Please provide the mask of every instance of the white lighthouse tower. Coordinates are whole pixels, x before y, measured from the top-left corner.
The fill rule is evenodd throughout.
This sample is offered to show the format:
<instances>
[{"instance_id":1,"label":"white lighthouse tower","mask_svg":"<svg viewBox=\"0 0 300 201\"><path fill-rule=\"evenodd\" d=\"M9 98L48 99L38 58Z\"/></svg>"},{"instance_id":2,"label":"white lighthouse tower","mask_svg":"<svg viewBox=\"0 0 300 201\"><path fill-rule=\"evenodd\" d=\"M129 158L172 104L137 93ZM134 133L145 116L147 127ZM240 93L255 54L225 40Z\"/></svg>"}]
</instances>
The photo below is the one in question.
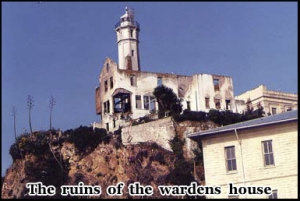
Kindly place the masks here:
<instances>
[{"instance_id":1,"label":"white lighthouse tower","mask_svg":"<svg viewBox=\"0 0 300 201\"><path fill-rule=\"evenodd\" d=\"M131 70L140 71L139 52L138 43L139 45L139 35L140 27L138 23L139 22L134 21L134 13L133 9L130 9L126 7L126 12L122 17L121 15L120 20L115 26L115 30L117 34L118 54L119 69L126 69Z\"/></svg>"}]
</instances>

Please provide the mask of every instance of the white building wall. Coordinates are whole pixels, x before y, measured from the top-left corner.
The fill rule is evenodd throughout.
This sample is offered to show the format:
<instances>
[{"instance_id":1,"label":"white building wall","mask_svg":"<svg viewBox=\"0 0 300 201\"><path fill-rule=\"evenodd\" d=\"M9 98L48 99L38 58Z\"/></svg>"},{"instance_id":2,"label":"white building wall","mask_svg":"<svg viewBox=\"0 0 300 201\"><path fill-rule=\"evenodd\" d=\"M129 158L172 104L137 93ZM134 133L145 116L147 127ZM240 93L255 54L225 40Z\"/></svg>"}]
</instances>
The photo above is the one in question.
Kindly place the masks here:
<instances>
[{"instance_id":1,"label":"white building wall","mask_svg":"<svg viewBox=\"0 0 300 201\"><path fill-rule=\"evenodd\" d=\"M232 78L231 77L223 76L218 76L210 74L196 74L194 75L193 76L192 87L189 91L188 96L190 97L189 100L191 100L192 107L191 109L195 111L202 111L209 112L210 109L216 109L215 104L215 98L220 99L221 107L220 105L220 110L226 110L226 104L225 100L227 99L230 100L230 105L229 109L235 112L235 102L234 98ZM215 91L213 80L215 78L219 79L219 91ZM209 98L209 108L206 107L205 98Z\"/></svg>"},{"instance_id":2,"label":"white building wall","mask_svg":"<svg viewBox=\"0 0 300 201\"><path fill-rule=\"evenodd\" d=\"M220 109L223 110L226 108L225 99L231 99L231 105L230 109L234 111L234 103L232 81L230 77L205 74L198 74L191 76L186 76L173 74L157 73L145 72L130 70L120 70L115 62L108 58L107 59L100 74L100 95L102 111L105 109L103 103L108 100L110 101L110 112L109 114L102 112L102 127L106 129L106 123L109 123L109 128L113 128L112 120L115 119L115 125L114 131L124 124L124 120L120 120L120 114L114 114L113 111L114 106L112 94L113 94L115 90L121 88L131 92L131 110L130 119L136 119L150 114L149 110L144 108L144 96L152 95L153 91L158 85L158 78L162 78L162 84L174 90L173 91L182 101L183 110L187 109L187 102L190 102L190 109L193 111L203 111L207 112L211 109L216 109L214 100L217 96L220 100L221 105ZM214 77L219 79L219 91L215 91L213 81ZM136 95L141 95L141 108L136 108ZM136 85L132 86L130 79L131 74L136 77ZM210 97L209 108L206 108L205 103L205 97ZM106 93L103 87L106 79L108 83L108 90ZM113 89L110 88L110 77L113 77ZM109 63L109 67L107 72L107 63ZM156 110L158 110L158 105L156 102ZM180 90L182 94L178 94Z\"/></svg>"},{"instance_id":3,"label":"white building wall","mask_svg":"<svg viewBox=\"0 0 300 201\"><path fill-rule=\"evenodd\" d=\"M248 91L235 97L235 99L239 100L243 100L246 103L248 99L250 99L252 103L253 108L256 109L259 102L263 107L266 114L268 114L268 113L272 114L272 108L276 108L276 112L279 113L285 112L290 108L293 110L298 109L298 96L297 94L281 92L277 91L269 90L267 90L267 86L263 85L258 86L258 87ZM241 107L242 109L238 111L241 112L246 109L246 105L242 105Z\"/></svg>"},{"instance_id":4,"label":"white building wall","mask_svg":"<svg viewBox=\"0 0 300 201\"><path fill-rule=\"evenodd\" d=\"M222 187L222 194L209 196L207 197L216 198L228 198L228 190L227 186L229 182L234 183L235 186L269 186L274 190L278 190L278 198L298 198L298 185L297 181L298 175L298 154L297 150L298 144L298 126L297 122L291 122L289 123L277 124L275 125L252 129L248 129L243 131L237 130L238 136L241 141L241 149L234 132L223 133L218 135L210 136L202 139L203 148L206 185L216 185ZM261 142L265 140L272 140L274 156L275 166L271 166L265 167L263 157L262 146ZM227 172L225 158L225 153L224 149L228 146L235 146L235 153L237 165L237 171L233 172ZM269 195L252 196L254 195L240 195L239 198L267 198Z\"/></svg>"}]
</instances>

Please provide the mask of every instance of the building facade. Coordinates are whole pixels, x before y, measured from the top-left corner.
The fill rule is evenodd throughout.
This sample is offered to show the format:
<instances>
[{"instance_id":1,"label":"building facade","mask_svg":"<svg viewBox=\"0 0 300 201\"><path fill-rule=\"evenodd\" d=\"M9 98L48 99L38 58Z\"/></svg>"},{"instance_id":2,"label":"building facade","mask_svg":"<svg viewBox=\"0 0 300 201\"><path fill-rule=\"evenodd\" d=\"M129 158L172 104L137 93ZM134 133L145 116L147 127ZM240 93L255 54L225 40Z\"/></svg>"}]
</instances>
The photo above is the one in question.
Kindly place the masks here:
<instances>
[{"instance_id":1,"label":"building facade","mask_svg":"<svg viewBox=\"0 0 300 201\"><path fill-rule=\"evenodd\" d=\"M205 176L205 182L207 186L220 186L222 189L222 193L218 195L209 195L206 197L215 198L288 198L298 198L298 192L298 111L294 110L279 114L230 125L192 134L186 135L194 140L201 140L203 149ZM234 186L241 187L271 187L272 194L250 195L252 194L229 195L229 183L233 183Z\"/></svg>"},{"instance_id":2,"label":"building facade","mask_svg":"<svg viewBox=\"0 0 300 201\"><path fill-rule=\"evenodd\" d=\"M267 115L271 115L288 111L293 110L297 110L298 108L298 96L297 94L281 92L278 91L268 90L266 86L265 85L261 85L256 88L248 91L235 97L238 110L241 112L246 109L246 104L250 99L253 109L257 109L259 104L263 107L265 112Z\"/></svg>"},{"instance_id":3,"label":"building facade","mask_svg":"<svg viewBox=\"0 0 300 201\"><path fill-rule=\"evenodd\" d=\"M139 23L134 20L134 11L126 8L125 14L120 17L120 21L116 24L115 29L117 35L118 53L118 64L110 58L106 58L99 77L99 86L96 87L96 113L101 116L101 120L97 127L105 128L109 131L113 131L127 124L130 120L153 114L158 110L158 105L153 94L154 89L159 85L163 85L173 89L174 93L182 100L183 110L188 109L196 111L204 111L208 112L210 109L229 110L235 111L235 103L232 78L228 76L215 75L209 74L197 74L190 76L164 73L146 72L141 70L139 58L139 37L140 27Z\"/></svg>"}]
</instances>

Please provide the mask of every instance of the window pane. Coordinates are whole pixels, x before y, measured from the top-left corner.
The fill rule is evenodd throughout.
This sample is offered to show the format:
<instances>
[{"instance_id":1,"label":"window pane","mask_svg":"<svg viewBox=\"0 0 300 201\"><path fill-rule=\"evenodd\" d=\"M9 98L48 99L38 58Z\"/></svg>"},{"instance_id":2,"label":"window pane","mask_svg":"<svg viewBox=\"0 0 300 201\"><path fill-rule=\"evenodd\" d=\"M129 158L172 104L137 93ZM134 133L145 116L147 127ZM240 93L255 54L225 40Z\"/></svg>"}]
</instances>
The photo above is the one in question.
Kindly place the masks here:
<instances>
[{"instance_id":1,"label":"window pane","mask_svg":"<svg viewBox=\"0 0 300 201\"><path fill-rule=\"evenodd\" d=\"M234 158L235 158L235 150L232 146L231 151L231 157Z\"/></svg>"},{"instance_id":2,"label":"window pane","mask_svg":"<svg viewBox=\"0 0 300 201\"><path fill-rule=\"evenodd\" d=\"M268 153L268 149L267 142L263 142L264 153Z\"/></svg>"},{"instance_id":3,"label":"window pane","mask_svg":"<svg viewBox=\"0 0 300 201\"><path fill-rule=\"evenodd\" d=\"M227 164L228 165L227 169L228 167L228 171L232 171L233 170L231 161L229 160Z\"/></svg>"},{"instance_id":4,"label":"window pane","mask_svg":"<svg viewBox=\"0 0 300 201\"><path fill-rule=\"evenodd\" d=\"M269 156L270 160L270 164L272 164L273 166L274 162L273 153L270 153Z\"/></svg>"},{"instance_id":5,"label":"window pane","mask_svg":"<svg viewBox=\"0 0 300 201\"><path fill-rule=\"evenodd\" d=\"M227 160L228 160L232 158L231 155L230 148L227 148L226 150L227 154L226 152Z\"/></svg>"},{"instance_id":6,"label":"window pane","mask_svg":"<svg viewBox=\"0 0 300 201\"><path fill-rule=\"evenodd\" d=\"M233 169L234 170L238 169L236 167L236 160L234 159L233 161L232 159Z\"/></svg>"},{"instance_id":7,"label":"window pane","mask_svg":"<svg viewBox=\"0 0 300 201\"><path fill-rule=\"evenodd\" d=\"M270 162L268 154L265 154L265 163L266 165L270 165Z\"/></svg>"},{"instance_id":8,"label":"window pane","mask_svg":"<svg viewBox=\"0 0 300 201\"><path fill-rule=\"evenodd\" d=\"M271 152L273 152L272 147L272 141L268 141L269 154Z\"/></svg>"}]
</instances>

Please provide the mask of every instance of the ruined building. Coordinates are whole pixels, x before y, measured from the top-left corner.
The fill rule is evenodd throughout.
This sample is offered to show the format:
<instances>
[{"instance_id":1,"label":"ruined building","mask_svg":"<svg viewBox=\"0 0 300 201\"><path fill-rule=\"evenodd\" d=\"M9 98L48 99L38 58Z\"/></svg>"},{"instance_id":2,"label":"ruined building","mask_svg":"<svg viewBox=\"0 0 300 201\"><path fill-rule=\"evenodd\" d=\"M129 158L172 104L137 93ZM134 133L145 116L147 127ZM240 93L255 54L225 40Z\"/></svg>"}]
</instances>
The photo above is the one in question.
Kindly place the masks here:
<instances>
[{"instance_id":1,"label":"ruined building","mask_svg":"<svg viewBox=\"0 0 300 201\"><path fill-rule=\"evenodd\" d=\"M101 116L101 120L99 126L109 131L113 131L129 123L130 120L149 115L154 115L159 107L153 94L154 89L159 85L164 85L172 89L182 102L183 109L189 109L195 111L204 111L208 112L210 109L229 110L235 111L235 103L232 78L227 76L214 75L210 74L197 74L190 76L164 73L146 72L141 70L139 55L139 37L140 27L139 23L134 20L134 13L132 9L126 8L125 14L120 17L120 21L115 26L115 31L117 35L118 53L118 64L109 58L106 58L99 77L99 85L96 89L96 113Z\"/></svg>"}]
</instances>

